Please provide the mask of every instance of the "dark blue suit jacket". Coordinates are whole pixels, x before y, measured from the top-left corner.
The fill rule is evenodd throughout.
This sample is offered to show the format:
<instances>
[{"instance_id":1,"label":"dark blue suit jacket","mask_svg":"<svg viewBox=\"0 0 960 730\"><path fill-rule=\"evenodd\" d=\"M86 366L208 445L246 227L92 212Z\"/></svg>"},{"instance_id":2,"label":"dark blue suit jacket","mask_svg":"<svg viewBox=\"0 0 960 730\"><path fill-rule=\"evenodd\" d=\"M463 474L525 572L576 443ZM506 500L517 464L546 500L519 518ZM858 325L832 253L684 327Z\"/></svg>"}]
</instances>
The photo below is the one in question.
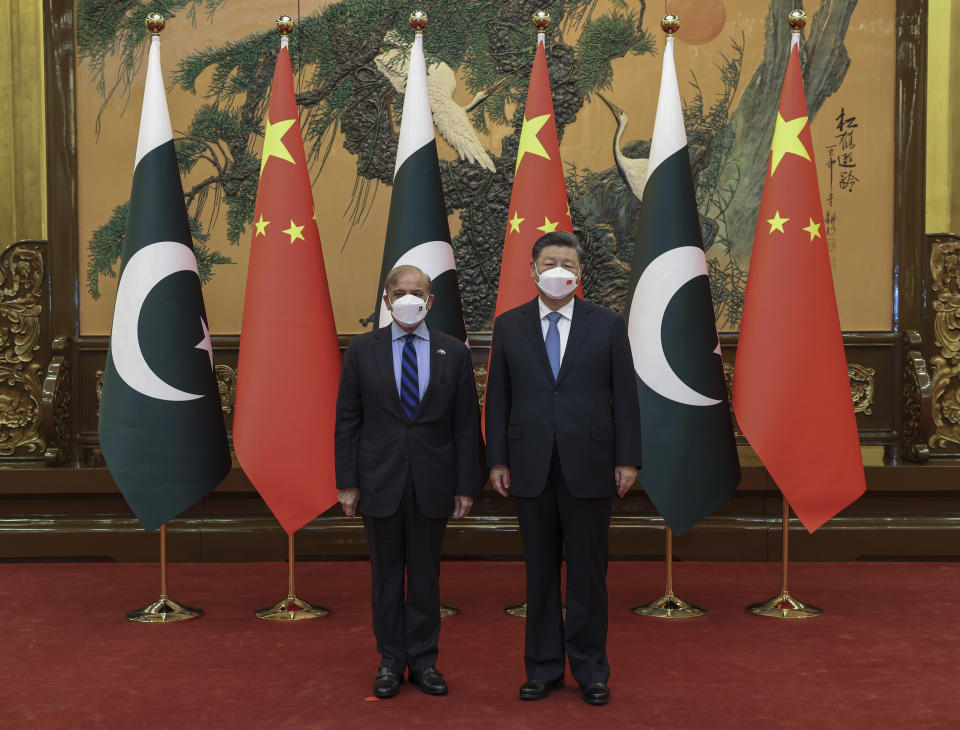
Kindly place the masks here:
<instances>
[{"instance_id":1,"label":"dark blue suit jacket","mask_svg":"<svg viewBox=\"0 0 960 730\"><path fill-rule=\"evenodd\" d=\"M505 465L510 468L510 493L519 497L536 497L546 484L555 438L566 485L572 495L583 498L608 497L616 492L614 465L641 465L640 414L636 379L625 324L620 314L576 298L570 332L556 382L548 363L537 299L503 313L495 320L485 402L485 428L488 466Z\"/></svg>"},{"instance_id":2,"label":"dark blue suit jacket","mask_svg":"<svg viewBox=\"0 0 960 730\"><path fill-rule=\"evenodd\" d=\"M359 512L370 517L388 517L398 510L409 471L412 469L416 499L422 513L429 518L449 517L453 510L454 495L472 496L478 491L479 423L477 399L470 352L463 343L442 332L430 328L430 379L419 408L412 421L405 416L396 385L393 364L391 328L386 327L354 337L345 353L338 395L335 445L337 488L360 487Z\"/></svg>"}]
</instances>

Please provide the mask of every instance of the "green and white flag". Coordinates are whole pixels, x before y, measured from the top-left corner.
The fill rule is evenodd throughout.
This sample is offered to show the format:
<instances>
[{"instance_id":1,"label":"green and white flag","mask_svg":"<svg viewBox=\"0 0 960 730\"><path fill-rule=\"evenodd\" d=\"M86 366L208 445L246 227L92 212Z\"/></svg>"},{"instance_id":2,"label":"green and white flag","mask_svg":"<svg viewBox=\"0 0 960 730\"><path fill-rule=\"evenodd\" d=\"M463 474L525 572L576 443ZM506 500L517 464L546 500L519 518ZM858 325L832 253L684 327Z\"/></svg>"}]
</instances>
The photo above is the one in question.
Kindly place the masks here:
<instances>
[{"instance_id":1,"label":"green and white flag","mask_svg":"<svg viewBox=\"0 0 960 730\"><path fill-rule=\"evenodd\" d=\"M213 362L213 352L175 152L160 63L160 40L154 35L150 49L133 180L109 350L103 382L99 432L104 458L115 481L144 528L150 532L181 513L213 490L227 474L231 465Z\"/></svg>"},{"instance_id":2,"label":"green and white flag","mask_svg":"<svg viewBox=\"0 0 960 730\"><path fill-rule=\"evenodd\" d=\"M431 108L428 95L426 67L421 36L418 32L412 46L405 94L384 252L379 282L376 315L377 327L390 326L391 315L382 300L386 275L398 265L415 265L432 278L432 291L436 299L426 319L426 324L466 342L466 333L460 299L456 266L443 194Z\"/></svg>"}]
</instances>

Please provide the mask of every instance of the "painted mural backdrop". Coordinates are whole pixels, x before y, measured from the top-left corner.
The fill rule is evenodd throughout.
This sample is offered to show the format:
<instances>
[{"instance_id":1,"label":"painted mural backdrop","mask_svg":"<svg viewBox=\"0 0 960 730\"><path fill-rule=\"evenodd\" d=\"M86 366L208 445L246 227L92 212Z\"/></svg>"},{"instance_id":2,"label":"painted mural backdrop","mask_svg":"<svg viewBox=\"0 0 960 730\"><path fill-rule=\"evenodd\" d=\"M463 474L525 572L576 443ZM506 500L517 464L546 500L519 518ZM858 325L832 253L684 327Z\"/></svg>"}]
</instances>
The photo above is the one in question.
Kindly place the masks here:
<instances>
[{"instance_id":1,"label":"painted mural backdrop","mask_svg":"<svg viewBox=\"0 0 960 730\"><path fill-rule=\"evenodd\" d=\"M663 36L658 26L663 4L621 0L567 0L560 2L345 0L303 3L291 45L302 122L339 331L355 332L371 326L410 45L409 12L422 6L431 16L425 40L431 98L441 145L441 168L468 329L487 330L491 325L515 159L535 41L530 15L543 7L554 16L546 47L572 219L586 246L585 296L620 310L626 287L657 94ZM287 8L281 3L246 0L176 0L138 3L127 0L78 0L78 100L81 254L88 271L80 312L85 335L109 329L137 129L146 39L143 16L157 9L169 18L162 36L164 67L178 152L212 327L220 333L238 332L269 85L280 41L271 21ZM831 253L844 329L889 329L891 316L894 28L895 0L805 2L810 19L801 53ZM776 106L791 36L784 20L794 0L668 0L667 7L681 16L677 61L684 95L687 131L719 329L737 330Z\"/></svg>"}]
</instances>

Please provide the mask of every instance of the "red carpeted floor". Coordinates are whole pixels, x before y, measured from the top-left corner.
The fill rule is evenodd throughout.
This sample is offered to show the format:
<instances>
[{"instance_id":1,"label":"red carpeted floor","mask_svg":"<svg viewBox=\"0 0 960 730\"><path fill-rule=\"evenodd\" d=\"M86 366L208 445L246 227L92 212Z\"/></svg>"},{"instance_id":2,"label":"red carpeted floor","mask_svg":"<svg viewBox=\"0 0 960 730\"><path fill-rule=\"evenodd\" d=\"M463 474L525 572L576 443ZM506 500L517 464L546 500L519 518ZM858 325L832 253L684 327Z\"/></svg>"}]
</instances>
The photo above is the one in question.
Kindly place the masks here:
<instances>
[{"instance_id":1,"label":"red carpeted floor","mask_svg":"<svg viewBox=\"0 0 960 730\"><path fill-rule=\"evenodd\" d=\"M779 585L777 564L677 564L677 593L710 609L706 618L668 622L631 615L629 606L660 594L663 564L618 562L610 565L610 619L611 703L605 707L587 707L568 677L568 687L541 702L521 703L515 696L523 680L522 649L523 621L503 614L502 605L522 599L524 583L522 563L448 562L443 566L442 597L462 607L461 615L444 620L439 667L451 685L448 697L429 697L407 684L394 700L370 700L370 684L378 659L370 625L367 562L300 564L297 577L301 596L333 608L331 617L285 625L255 620L251 612L283 596L287 571L282 564L171 564L171 597L206 609L204 618L179 624L142 626L124 621L123 614L156 598L158 573L156 565L110 564L0 564L0 728L137 728L141 727L316 728L445 727L821 728L955 727L960 709L960 633L956 624L960 599L960 564L796 564L790 582L796 596L827 609L821 618L789 622L745 614L744 604L771 596Z\"/></svg>"}]
</instances>

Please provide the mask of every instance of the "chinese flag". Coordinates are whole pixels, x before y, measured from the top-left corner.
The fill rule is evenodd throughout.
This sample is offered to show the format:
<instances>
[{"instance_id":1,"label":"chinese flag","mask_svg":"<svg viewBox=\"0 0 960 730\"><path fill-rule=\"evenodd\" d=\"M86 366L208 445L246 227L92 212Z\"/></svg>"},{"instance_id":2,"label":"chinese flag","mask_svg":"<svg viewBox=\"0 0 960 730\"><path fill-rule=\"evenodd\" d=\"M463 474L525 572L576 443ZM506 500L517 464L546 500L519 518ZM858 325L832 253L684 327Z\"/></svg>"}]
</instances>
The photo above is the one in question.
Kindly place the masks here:
<instances>
[{"instance_id":1,"label":"chinese flag","mask_svg":"<svg viewBox=\"0 0 960 730\"><path fill-rule=\"evenodd\" d=\"M553 231L573 231L565 186L545 51L543 34L539 34L527 95L524 117L518 149L501 266L495 316L529 301L539 293L529 273L529 263L534 242L545 233ZM582 297L582 285L577 293Z\"/></svg>"},{"instance_id":2,"label":"chinese flag","mask_svg":"<svg viewBox=\"0 0 960 730\"><path fill-rule=\"evenodd\" d=\"M235 451L242 468L289 535L337 502L333 458L335 410L341 359L297 111L290 58L285 38L276 64L264 140L244 304L233 431Z\"/></svg>"},{"instance_id":3,"label":"chinese flag","mask_svg":"<svg viewBox=\"0 0 960 730\"><path fill-rule=\"evenodd\" d=\"M812 141L799 58L799 34L794 34L783 86L758 221L746 292L733 383L733 400L737 418L743 432L805 527L812 532L865 492L865 479L824 229Z\"/></svg>"},{"instance_id":4,"label":"chinese flag","mask_svg":"<svg viewBox=\"0 0 960 730\"><path fill-rule=\"evenodd\" d=\"M544 34L540 33L538 39L527 95L524 117L518 149L501 264L499 284L494 316L525 303L538 295L538 289L529 272L533 243L544 234L553 231L573 231L564 179L546 59ZM578 287L578 296L583 296L582 282ZM482 413L481 425L486 421Z\"/></svg>"}]
</instances>

